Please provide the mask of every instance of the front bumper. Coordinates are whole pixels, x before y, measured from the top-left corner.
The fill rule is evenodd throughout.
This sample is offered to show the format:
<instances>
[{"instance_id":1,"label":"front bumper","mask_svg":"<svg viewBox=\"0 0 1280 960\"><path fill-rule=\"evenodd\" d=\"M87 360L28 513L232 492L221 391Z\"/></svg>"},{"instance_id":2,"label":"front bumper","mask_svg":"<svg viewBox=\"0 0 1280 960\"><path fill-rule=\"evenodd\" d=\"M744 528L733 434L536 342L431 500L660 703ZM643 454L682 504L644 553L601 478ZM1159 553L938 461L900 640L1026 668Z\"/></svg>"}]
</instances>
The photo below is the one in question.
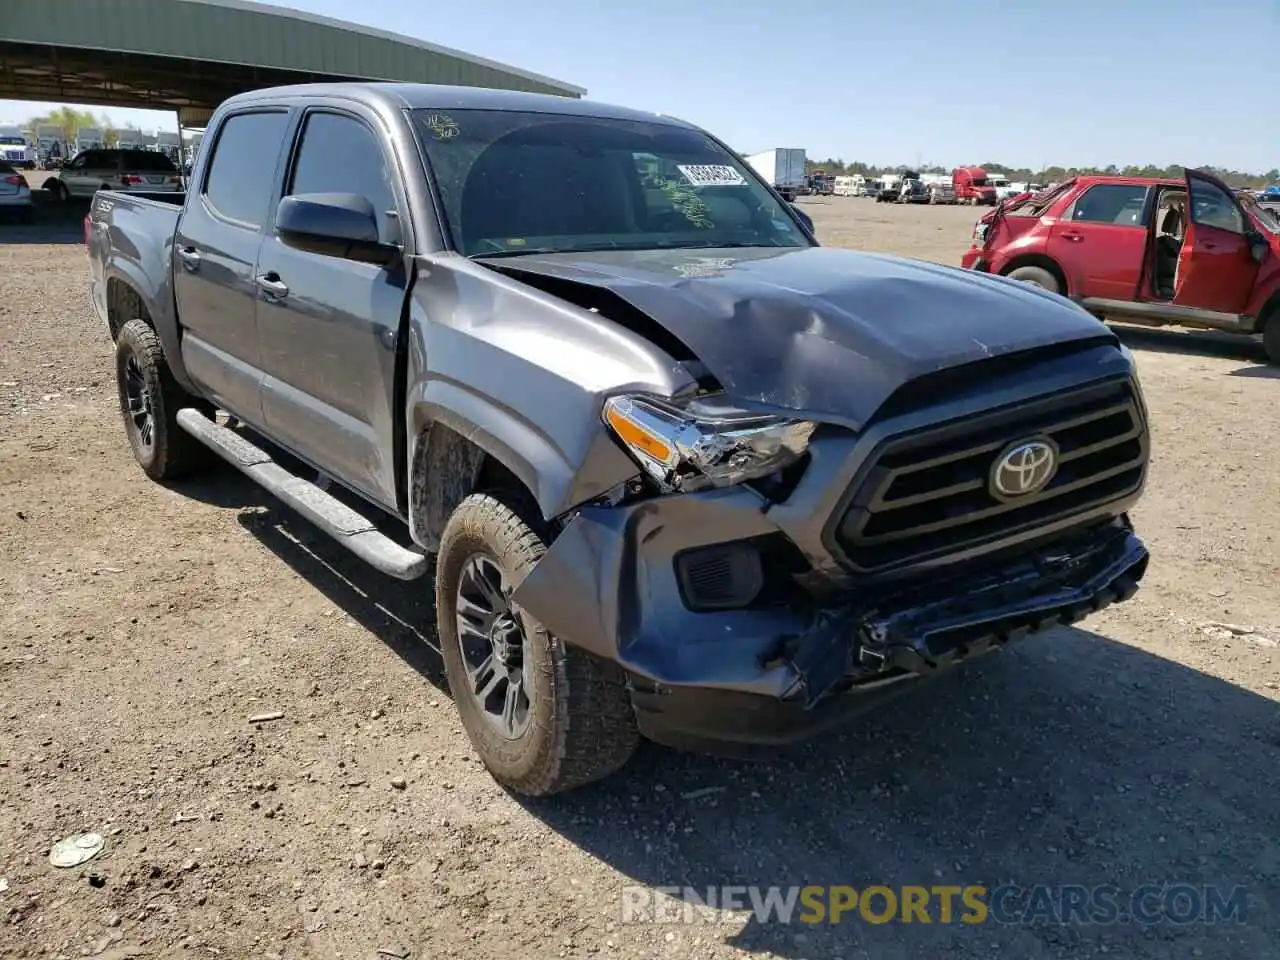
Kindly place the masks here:
<instances>
[{"instance_id":1,"label":"front bumper","mask_svg":"<svg viewBox=\"0 0 1280 960\"><path fill-rule=\"evenodd\" d=\"M766 522L756 497L747 491L733 490L664 498L616 508L587 507L572 519L515 594L513 599L564 640L617 663L627 672L640 728L651 739L676 746L720 749L733 745L781 745L805 739L880 704L911 685L1036 631L1071 622L1133 595L1146 569L1149 554L1123 517L1092 524L1003 563L990 563L904 585L847 590L809 603L775 603L750 609L694 613L681 602L673 561L693 529L713 543L732 526L758 535Z\"/></svg>"},{"instance_id":2,"label":"front bumper","mask_svg":"<svg viewBox=\"0 0 1280 960\"><path fill-rule=\"evenodd\" d=\"M961 264L962 268L975 270L986 273L989 269L989 265L984 255L985 251L982 247L972 246L962 254Z\"/></svg>"}]
</instances>

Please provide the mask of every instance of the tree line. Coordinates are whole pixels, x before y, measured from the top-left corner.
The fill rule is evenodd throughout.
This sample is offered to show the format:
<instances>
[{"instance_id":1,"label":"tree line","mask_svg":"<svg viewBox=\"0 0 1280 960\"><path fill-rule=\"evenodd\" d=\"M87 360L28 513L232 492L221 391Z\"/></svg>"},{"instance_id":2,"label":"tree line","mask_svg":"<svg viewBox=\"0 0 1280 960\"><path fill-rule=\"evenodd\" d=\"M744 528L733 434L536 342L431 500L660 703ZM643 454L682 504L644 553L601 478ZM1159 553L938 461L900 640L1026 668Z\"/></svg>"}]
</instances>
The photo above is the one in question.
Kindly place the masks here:
<instances>
[{"instance_id":1,"label":"tree line","mask_svg":"<svg viewBox=\"0 0 1280 960\"><path fill-rule=\"evenodd\" d=\"M991 173L1004 174L1010 181L1043 183L1060 182L1078 175L1128 176L1150 178L1179 178L1183 176L1183 167L1176 165L1161 167L1149 164L1144 166L1070 167L1052 166L1038 170L1023 167L1019 168L989 162L976 165ZM840 159L806 161L807 171L811 173L819 169L828 174L876 176L913 170L921 173L942 174L950 173L952 169L936 165L913 167L907 165L887 166L876 166L857 161L847 163ZM1198 168L1210 172L1233 187L1246 187L1259 188L1274 183L1280 183L1280 168L1274 168L1262 174L1248 173L1206 165Z\"/></svg>"},{"instance_id":2,"label":"tree line","mask_svg":"<svg viewBox=\"0 0 1280 960\"><path fill-rule=\"evenodd\" d=\"M90 111L78 110L68 106L63 106L46 115L33 118L24 125L33 136L38 125L50 125L60 127L64 140L70 142L75 140L77 130L84 128L96 128L102 131L103 144L107 147L114 147L118 141L118 130L110 118L106 113L97 118Z\"/></svg>"}]
</instances>

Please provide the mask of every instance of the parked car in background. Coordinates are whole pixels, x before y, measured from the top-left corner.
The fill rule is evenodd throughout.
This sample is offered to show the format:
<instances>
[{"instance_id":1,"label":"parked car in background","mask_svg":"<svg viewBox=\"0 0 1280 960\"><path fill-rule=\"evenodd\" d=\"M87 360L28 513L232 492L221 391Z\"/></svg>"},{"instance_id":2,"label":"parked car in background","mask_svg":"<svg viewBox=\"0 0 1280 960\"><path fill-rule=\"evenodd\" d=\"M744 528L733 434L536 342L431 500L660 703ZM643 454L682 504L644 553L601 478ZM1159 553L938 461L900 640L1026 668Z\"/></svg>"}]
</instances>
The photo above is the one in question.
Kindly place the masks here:
<instances>
[{"instance_id":1,"label":"parked car in background","mask_svg":"<svg viewBox=\"0 0 1280 960\"><path fill-rule=\"evenodd\" d=\"M8 161L0 161L0 215L15 218L23 222L30 222L34 216L34 211L29 184L17 167Z\"/></svg>"},{"instance_id":2,"label":"parked car in background","mask_svg":"<svg viewBox=\"0 0 1280 960\"><path fill-rule=\"evenodd\" d=\"M61 169L58 177L46 182L45 189L53 191L61 201L73 197L91 197L101 189L151 193L170 192L181 192L183 188L182 177L174 163L163 153L147 150L92 149L81 152Z\"/></svg>"},{"instance_id":3,"label":"parked car in background","mask_svg":"<svg viewBox=\"0 0 1280 960\"><path fill-rule=\"evenodd\" d=\"M86 222L93 305L113 342L122 426L139 466L155 481L197 473L212 449L385 575L433 583L435 631L460 722L490 773L516 793L551 794L606 776L626 763L641 736L685 746L776 744L812 737L957 664L1133 596L1149 558L1127 515L1145 487L1149 436L1134 361L1115 336L1073 303L1029 287L909 259L819 247L808 220L753 169L703 130L665 116L558 97L421 84L328 83L239 94L215 110L190 194L98 192ZM273 444L352 494L340 500L271 452ZM215 417L219 407L254 431L238 431Z\"/></svg>"},{"instance_id":4,"label":"parked car in background","mask_svg":"<svg viewBox=\"0 0 1280 960\"><path fill-rule=\"evenodd\" d=\"M1077 177L1048 192L1001 204L976 224L971 247L962 257L963 267L1022 280L1071 298L1102 319L1158 326L1170 324L1261 335L1269 360L1280 364L1280 225L1251 199L1240 197L1221 180L1205 172L1188 170L1182 180L1094 176Z\"/></svg>"}]
</instances>

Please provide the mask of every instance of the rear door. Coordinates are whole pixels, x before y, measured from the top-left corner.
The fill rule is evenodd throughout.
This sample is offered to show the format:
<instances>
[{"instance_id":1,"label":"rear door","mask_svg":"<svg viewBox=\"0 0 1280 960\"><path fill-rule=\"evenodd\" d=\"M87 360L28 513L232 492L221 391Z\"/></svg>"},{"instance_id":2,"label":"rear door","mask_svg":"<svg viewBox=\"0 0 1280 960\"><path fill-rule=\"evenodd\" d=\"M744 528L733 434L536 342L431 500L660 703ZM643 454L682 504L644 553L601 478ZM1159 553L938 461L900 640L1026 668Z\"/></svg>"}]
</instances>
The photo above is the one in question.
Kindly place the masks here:
<instances>
[{"instance_id":1,"label":"rear door","mask_svg":"<svg viewBox=\"0 0 1280 960\"><path fill-rule=\"evenodd\" d=\"M1097 183L1085 188L1051 229L1047 247L1048 254L1061 264L1073 284L1070 293L1075 296L1133 301L1137 295L1147 241L1144 213L1149 186L1140 184Z\"/></svg>"},{"instance_id":2,"label":"rear door","mask_svg":"<svg viewBox=\"0 0 1280 960\"><path fill-rule=\"evenodd\" d=\"M255 310L257 289L254 283L254 267L283 155L291 117L287 108L252 110L230 114L220 123L210 157L200 172L200 183L192 185L174 240L174 292L183 332L182 349L186 370L219 405L254 426L262 426L260 391L262 370Z\"/></svg>"},{"instance_id":3,"label":"rear door","mask_svg":"<svg viewBox=\"0 0 1280 960\"><path fill-rule=\"evenodd\" d=\"M1173 304L1224 313L1243 314L1253 290L1260 265L1252 258L1248 233L1250 221L1233 194L1220 180L1201 172L1188 170L1186 176L1189 209L1187 231L1179 256Z\"/></svg>"},{"instance_id":4,"label":"rear door","mask_svg":"<svg viewBox=\"0 0 1280 960\"><path fill-rule=\"evenodd\" d=\"M257 308L264 372L263 403L266 426L271 435L322 469L388 507L396 506L394 387L397 338L407 287L404 261L387 267L296 249L269 231L259 253L256 275L261 286ZM285 172L283 195L322 193L356 193L370 200L377 214L380 235L385 242L399 242L408 207L393 157L376 131L376 118L360 109L316 106L306 112L291 164Z\"/></svg>"}]
</instances>

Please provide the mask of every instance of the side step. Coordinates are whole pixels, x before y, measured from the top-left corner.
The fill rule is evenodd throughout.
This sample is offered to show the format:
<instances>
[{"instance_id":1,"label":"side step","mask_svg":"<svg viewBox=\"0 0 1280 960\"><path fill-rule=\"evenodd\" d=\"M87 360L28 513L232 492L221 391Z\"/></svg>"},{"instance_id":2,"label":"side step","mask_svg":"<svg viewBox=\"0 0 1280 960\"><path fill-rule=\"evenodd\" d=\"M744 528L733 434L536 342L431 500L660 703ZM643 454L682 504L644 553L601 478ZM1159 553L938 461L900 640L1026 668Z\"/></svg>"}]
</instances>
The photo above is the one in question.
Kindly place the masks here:
<instances>
[{"instance_id":1,"label":"side step","mask_svg":"<svg viewBox=\"0 0 1280 960\"><path fill-rule=\"evenodd\" d=\"M1123 301L1101 298L1084 298L1076 301L1087 310L1121 322L1149 325L1180 324L1185 326L1221 330L1238 333L1253 333L1254 319L1245 316L1165 303L1146 303Z\"/></svg>"},{"instance_id":2,"label":"side step","mask_svg":"<svg viewBox=\"0 0 1280 960\"><path fill-rule=\"evenodd\" d=\"M349 550L381 572L401 580L412 580L421 576L427 571L427 559L423 554L402 546L382 533L366 518L315 485L287 471L262 450L231 430L211 420L193 408L183 408L177 412L177 421L183 429Z\"/></svg>"}]
</instances>

